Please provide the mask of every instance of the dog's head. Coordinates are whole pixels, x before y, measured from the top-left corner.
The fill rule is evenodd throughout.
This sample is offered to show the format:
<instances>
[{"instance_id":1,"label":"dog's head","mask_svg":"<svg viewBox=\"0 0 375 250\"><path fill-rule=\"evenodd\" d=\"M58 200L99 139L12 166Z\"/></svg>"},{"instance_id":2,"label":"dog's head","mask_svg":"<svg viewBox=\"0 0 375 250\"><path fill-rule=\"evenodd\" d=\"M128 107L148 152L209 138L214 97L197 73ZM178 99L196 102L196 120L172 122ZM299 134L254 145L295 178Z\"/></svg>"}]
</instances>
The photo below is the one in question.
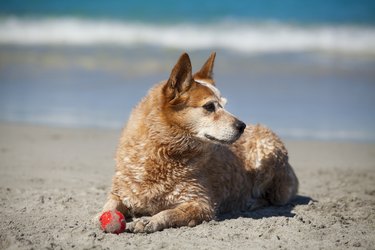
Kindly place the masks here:
<instances>
[{"instance_id":1,"label":"dog's head","mask_svg":"<svg viewBox=\"0 0 375 250\"><path fill-rule=\"evenodd\" d=\"M224 109L226 103L226 99L222 97L213 80L213 68L216 53L212 53L201 69L192 76L192 67L188 54L183 53L174 67L168 80L163 87L163 97L164 101L163 110L169 123L182 129L193 136L202 140L228 144L232 143L238 139L245 129L246 125Z\"/></svg>"}]
</instances>

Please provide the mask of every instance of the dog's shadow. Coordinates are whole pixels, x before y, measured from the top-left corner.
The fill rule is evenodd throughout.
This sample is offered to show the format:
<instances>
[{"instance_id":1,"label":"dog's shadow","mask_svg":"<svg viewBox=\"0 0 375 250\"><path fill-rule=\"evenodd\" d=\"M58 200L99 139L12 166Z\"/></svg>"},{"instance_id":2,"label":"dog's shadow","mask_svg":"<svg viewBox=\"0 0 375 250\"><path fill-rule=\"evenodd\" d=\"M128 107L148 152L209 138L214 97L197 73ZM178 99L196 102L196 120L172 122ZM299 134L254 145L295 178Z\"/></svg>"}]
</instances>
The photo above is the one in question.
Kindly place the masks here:
<instances>
[{"instance_id":1,"label":"dog's shadow","mask_svg":"<svg viewBox=\"0 0 375 250\"><path fill-rule=\"evenodd\" d=\"M245 211L229 213L222 214L217 216L216 220L221 221L229 219L234 219L242 217L243 218L249 218L258 219L270 217L293 217L296 215L292 211L295 206L300 205L307 205L311 201L315 201L311 197L299 195L297 195L295 199L283 206L270 206L253 211Z\"/></svg>"}]
</instances>

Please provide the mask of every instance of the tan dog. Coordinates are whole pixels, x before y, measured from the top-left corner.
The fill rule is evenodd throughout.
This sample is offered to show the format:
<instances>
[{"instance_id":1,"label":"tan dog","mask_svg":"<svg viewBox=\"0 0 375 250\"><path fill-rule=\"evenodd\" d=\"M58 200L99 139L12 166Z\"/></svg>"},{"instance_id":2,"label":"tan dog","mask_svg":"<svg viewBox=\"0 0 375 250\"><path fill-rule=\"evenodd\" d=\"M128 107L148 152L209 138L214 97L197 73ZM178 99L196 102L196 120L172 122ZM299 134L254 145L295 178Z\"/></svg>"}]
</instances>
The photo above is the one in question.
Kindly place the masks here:
<instances>
[{"instance_id":1,"label":"tan dog","mask_svg":"<svg viewBox=\"0 0 375 250\"><path fill-rule=\"evenodd\" d=\"M219 213L236 210L255 209L269 204L284 205L296 195L298 187L298 181L288 161L287 151L281 141L273 132L261 126L249 126L245 129L246 125L224 109L225 100L215 86L212 72L216 53L211 55L200 71L193 76L189 56L185 53L180 58L172 71L168 80L156 85L132 112L128 122L122 133L116 156L116 170L110 195L102 211L117 209L135 218L128 226L130 232L153 232L171 227L192 226L211 220Z\"/></svg>"}]
</instances>

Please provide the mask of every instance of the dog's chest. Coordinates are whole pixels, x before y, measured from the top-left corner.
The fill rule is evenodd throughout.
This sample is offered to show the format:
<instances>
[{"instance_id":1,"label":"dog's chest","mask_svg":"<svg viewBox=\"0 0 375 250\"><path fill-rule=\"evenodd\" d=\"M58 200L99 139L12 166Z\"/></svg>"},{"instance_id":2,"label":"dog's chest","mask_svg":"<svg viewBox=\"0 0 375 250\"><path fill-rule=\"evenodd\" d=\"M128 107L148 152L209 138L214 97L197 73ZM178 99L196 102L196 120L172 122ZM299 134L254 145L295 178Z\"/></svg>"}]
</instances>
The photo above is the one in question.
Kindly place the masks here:
<instances>
[{"instance_id":1,"label":"dog's chest","mask_svg":"<svg viewBox=\"0 0 375 250\"><path fill-rule=\"evenodd\" d=\"M199 183L197 173L193 170L193 166L171 161L163 164L158 163L151 159L146 159L135 163L128 162L125 171L121 171L122 179L125 180L122 190L120 190L123 203L135 214L154 214L160 211L199 196L204 195L203 189Z\"/></svg>"}]
</instances>

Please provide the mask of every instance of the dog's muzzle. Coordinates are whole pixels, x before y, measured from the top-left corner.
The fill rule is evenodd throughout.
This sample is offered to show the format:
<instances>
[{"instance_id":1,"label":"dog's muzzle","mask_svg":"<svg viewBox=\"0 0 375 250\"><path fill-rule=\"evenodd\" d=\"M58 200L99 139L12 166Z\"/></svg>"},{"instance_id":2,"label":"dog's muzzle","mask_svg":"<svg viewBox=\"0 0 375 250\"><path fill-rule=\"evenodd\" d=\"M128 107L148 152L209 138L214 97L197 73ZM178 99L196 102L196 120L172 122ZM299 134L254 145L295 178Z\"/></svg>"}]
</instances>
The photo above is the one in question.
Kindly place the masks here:
<instances>
[{"instance_id":1,"label":"dog's muzzle","mask_svg":"<svg viewBox=\"0 0 375 250\"><path fill-rule=\"evenodd\" d=\"M243 133L246 127L246 124L243 122L237 119L236 119L233 125L233 126L237 131L232 138L225 140L219 139L207 134L205 134L205 137L210 140L216 142L224 144L231 144L235 142Z\"/></svg>"}]
</instances>

